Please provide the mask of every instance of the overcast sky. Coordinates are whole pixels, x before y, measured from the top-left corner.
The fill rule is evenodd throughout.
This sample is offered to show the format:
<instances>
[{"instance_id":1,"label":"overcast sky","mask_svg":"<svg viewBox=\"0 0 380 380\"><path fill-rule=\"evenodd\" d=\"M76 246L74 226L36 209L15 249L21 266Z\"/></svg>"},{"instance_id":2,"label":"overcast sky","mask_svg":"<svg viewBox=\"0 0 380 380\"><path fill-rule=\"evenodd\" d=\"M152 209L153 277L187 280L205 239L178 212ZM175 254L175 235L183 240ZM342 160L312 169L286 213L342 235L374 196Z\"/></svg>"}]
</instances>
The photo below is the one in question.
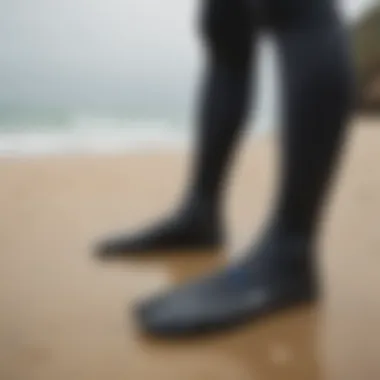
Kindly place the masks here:
<instances>
[{"instance_id":1,"label":"overcast sky","mask_svg":"<svg viewBox=\"0 0 380 380\"><path fill-rule=\"evenodd\" d=\"M119 106L127 104L134 110L155 110L182 107L190 101L200 64L200 55L194 28L196 6L199 0L0 0L0 104L16 104L20 102L55 106L75 104L86 107ZM353 15L370 4L372 0L343 0L345 13Z\"/></svg>"}]
</instances>

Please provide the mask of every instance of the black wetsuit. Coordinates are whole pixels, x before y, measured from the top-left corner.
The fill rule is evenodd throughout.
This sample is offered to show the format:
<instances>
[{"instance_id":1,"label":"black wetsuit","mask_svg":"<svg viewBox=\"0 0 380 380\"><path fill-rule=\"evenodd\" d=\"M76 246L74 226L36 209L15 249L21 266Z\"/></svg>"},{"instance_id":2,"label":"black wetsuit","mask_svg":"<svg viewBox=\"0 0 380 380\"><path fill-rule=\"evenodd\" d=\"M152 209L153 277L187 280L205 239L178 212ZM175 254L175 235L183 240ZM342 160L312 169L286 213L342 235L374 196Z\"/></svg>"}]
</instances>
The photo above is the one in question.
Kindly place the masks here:
<instances>
[{"instance_id":1,"label":"black wetsuit","mask_svg":"<svg viewBox=\"0 0 380 380\"><path fill-rule=\"evenodd\" d=\"M209 275L142 303L137 309L138 318L143 328L151 332L162 334L184 334L219 328L259 316L277 309L314 299L318 288L314 276L314 243L322 207L343 142L354 98L352 60L345 28L337 13L333 0L202 0L201 32L208 60L202 92L199 116L198 144L188 190L179 209L161 222L136 235L119 237L105 241L99 246L99 251L105 258L119 255L142 254L152 250L213 247L220 245L223 238L219 214L226 171L247 115L255 63L258 32L264 28L273 33L278 47L282 77L283 121L281 132L281 177L273 212L259 241L251 244L242 260L218 273Z\"/></svg>"}]
</instances>

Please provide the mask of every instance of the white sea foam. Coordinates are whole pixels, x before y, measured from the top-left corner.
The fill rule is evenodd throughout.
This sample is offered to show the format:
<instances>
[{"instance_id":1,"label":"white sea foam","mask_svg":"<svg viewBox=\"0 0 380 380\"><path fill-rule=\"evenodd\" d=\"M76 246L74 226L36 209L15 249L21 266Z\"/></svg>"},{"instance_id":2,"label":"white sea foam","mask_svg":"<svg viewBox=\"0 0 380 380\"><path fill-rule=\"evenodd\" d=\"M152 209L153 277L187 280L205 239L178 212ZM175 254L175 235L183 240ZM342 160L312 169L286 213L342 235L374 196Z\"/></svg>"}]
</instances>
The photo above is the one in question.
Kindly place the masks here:
<instances>
[{"instance_id":1,"label":"white sea foam","mask_svg":"<svg viewBox=\"0 0 380 380\"><path fill-rule=\"evenodd\" d=\"M28 123L28 117L24 118L26 122L17 120L13 116L7 120L0 120L0 156L81 154L109 154L133 151L146 151L168 149L188 149L196 135L196 130L188 124L177 121L170 121L155 119L134 119L123 117L107 117L80 115L72 115L56 121L42 113L35 117L33 123ZM260 106L256 116L255 128L249 128L256 134L269 129L274 123L272 118L268 118L268 111L264 106Z\"/></svg>"},{"instance_id":2,"label":"white sea foam","mask_svg":"<svg viewBox=\"0 0 380 380\"><path fill-rule=\"evenodd\" d=\"M120 119L92 118L80 117L63 128L52 125L35 126L19 125L17 129L2 125L0 133L0 156L6 156L60 154L72 154L79 153L83 154L102 153L120 153L133 150L143 150L177 148L182 148L188 145L191 137L189 128L174 127L166 123L152 120L138 121L128 121Z\"/></svg>"}]
</instances>

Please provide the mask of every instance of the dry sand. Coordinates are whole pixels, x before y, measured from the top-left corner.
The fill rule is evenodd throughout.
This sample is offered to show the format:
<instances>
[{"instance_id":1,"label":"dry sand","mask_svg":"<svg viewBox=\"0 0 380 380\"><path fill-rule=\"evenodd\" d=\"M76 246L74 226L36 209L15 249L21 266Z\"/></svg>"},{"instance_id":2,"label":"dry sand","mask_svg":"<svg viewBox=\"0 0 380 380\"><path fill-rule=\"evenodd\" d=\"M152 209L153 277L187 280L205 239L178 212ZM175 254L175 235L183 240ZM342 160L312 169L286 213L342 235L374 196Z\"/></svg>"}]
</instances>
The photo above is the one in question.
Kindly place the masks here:
<instances>
[{"instance_id":1,"label":"dry sand","mask_svg":"<svg viewBox=\"0 0 380 380\"><path fill-rule=\"evenodd\" d=\"M101 157L65 157L0 159L0 380L190 380L321 379L344 380L380 380L380 153L380 120L357 121L347 149L346 157L327 215L321 247L320 264L325 296L319 307L297 309L219 336L188 342L162 342L143 337L136 328L129 312L135 300L221 264L242 247L260 227L272 195L274 166L273 139L262 138L246 146L237 163L226 213L231 241L225 252L218 257L206 256L165 259L154 262L100 264L91 256L91 245L97 238L120 229L137 228L175 203L185 179L186 155L172 152Z\"/></svg>"}]
</instances>

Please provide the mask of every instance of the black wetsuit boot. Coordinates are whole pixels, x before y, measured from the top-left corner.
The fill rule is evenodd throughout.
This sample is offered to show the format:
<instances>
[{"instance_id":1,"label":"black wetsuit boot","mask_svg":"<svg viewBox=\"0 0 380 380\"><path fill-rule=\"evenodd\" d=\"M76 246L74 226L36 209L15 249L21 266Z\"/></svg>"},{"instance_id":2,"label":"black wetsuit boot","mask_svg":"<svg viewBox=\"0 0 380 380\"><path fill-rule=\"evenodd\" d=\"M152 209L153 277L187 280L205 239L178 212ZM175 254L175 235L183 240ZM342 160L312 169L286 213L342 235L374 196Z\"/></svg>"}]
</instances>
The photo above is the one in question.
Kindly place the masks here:
<instances>
[{"instance_id":1,"label":"black wetsuit boot","mask_svg":"<svg viewBox=\"0 0 380 380\"><path fill-rule=\"evenodd\" d=\"M277 199L272 216L259 242L251 245L243 259L221 271L193 281L162 295L158 295L140 305L137 309L137 316L142 329L157 334L189 334L238 324L277 310L315 299L317 291L313 253L319 218L333 172L336 166L344 138L353 101L352 61L346 38L346 31L338 17L332 0L263 0L268 24L276 36L282 65L283 83L284 124L281 139L282 150L280 179ZM219 3L234 3L238 0L219 0ZM255 0L243 1L247 5ZM231 17L227 11L225 18Z\"/></svg>"},{"instance_id":2,"label":"black wetsuit boot","mask_svg":"<svg viewBox=\"0 0 380 380\"><path fill-rule=\"evenodd\" d=\"M152 251L187 250L217 248L223 241L224 236L220 214L220 206L228 165L232 160L233 152L246 118L250 99L251 76L254 71L252 67L257 22L247 13L242 1L204 0L201 25L202 34L208 61L201 101L197 146L188 188L180 207L166 218L135 234L131 233L107 239L96 248L99 254L106 258L117 256L151 253Z\"/></svg>"}]
</instances>

